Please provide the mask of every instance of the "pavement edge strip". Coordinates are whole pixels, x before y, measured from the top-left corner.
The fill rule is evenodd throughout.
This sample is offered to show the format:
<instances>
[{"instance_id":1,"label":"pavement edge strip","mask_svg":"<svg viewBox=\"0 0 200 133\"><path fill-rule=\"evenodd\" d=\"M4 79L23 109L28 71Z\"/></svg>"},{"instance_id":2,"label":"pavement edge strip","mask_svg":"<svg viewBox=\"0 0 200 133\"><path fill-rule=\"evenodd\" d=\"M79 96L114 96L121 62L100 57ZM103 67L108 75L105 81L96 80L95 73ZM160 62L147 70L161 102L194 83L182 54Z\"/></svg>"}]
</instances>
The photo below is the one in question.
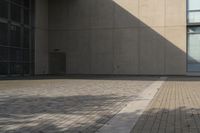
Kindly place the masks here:
<instances>
[{"instance_id":1,"label":"pavement edge strip","mask_svg":"<svg viewBox=\"0 0 200 133\"><path fill-rule=\"evenodd\" d=\"M133 98L133 100L127 104L128 105L124 108L110 120L102 127L95 133L130 133L132 129L135 125L137 121L148 105L151 101L162 85L167 79L167 77L160 77L159 80L158 80L154 82L149 86L141 93L139 95L137 98Z\"/></svg>"}]
</instances>

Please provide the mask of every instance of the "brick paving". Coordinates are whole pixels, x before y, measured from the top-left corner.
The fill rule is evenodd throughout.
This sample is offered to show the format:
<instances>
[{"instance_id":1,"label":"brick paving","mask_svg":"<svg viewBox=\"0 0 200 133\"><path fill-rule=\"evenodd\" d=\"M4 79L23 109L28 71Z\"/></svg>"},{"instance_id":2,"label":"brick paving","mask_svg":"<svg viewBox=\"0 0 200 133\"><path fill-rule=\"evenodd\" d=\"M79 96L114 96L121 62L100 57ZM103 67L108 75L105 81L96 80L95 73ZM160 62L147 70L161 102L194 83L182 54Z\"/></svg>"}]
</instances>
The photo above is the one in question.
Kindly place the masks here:
<instances>
[{"instance_id":1,"label":"brick paving","mask_svg":"<svg viewBox=\"0 0 200 133\"><path fill-rule=\"evenodd\" d=\"M101 127L126 105L129 102L130 98L137 97L138 93L142 91L156 80L156 77L151 78L139 77L127 77L129 78L100 79L66 79L32 80L22 80L0 81L0 133L92 133Z\"/></svg>"},{"instance_id":2,"label":"brick paving","mask_svg":"<svg viewBox=\"0 0 200 133\"><path fill-rule=\"evenodd\" d=\"M192 77L183 78L179 77L180 78L169 78L167 82L165 82L158 92L157 94L149 105L145 112L142 115L134 127L131 133L200 133L200 78L196 78Z\"/></svg>"}]
</instances>

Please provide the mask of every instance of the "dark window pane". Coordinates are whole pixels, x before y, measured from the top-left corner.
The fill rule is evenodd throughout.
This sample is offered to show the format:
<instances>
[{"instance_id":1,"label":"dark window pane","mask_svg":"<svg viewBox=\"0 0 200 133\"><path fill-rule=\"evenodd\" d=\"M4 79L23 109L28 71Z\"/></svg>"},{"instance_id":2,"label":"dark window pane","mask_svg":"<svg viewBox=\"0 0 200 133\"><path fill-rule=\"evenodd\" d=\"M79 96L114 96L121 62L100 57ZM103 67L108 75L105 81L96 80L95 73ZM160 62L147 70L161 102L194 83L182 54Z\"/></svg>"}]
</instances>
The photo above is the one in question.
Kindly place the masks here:
<instances>
[{"instance_id":1,"label":"dark window pane","mask_svg":"<svg viewBox=\"0 0 200 133\"><path fill-rule=\"evenodd\" d=\"M11 25L10 28L11 32L10 37L10 41L12 46L20 47L21 41L21 31L20 27L13 25Z\"/></svg>"},{"instance_id":2,"label":"dark window pane","mask_svg":"<svg viewBox=\"0 0 200 133\"><path fill-rule=\"evenodd\" d=\"M34 54L35 56L34 52L36 51L32 50L30 54L31 58L31 62L34 62L35 58L35 57Z\"/></svg>"},{"instance_id":3,"label":"dark window pane","mask_svg":"<svg viewBox=\"0 0 200 133\"><path fill-rule=\"evenodd\" d=\"M20 24L21 20L21 8L19 6L12 4L11 7L11 19L16 22L19 22Z\"/></svg>"},{"instance_id":4,"label":"dark window pane","mask_svg":"<svg viewBox=\"0 0 200 133\"><path fill-rule=\"evenodd\" d=\"M7 39L7 33L8 29L7 24L3 23L0 23L0 44L2 45L3 42L3 45L6 45Z\"/></svg>"},{"instance_id":5,"label":"dark window pane","mask_svg":"<svg viewBox=\"0 0 200 133\"><path fill-rule=\"evenodd\" d=\"M198 27L194 26L196 27L189 27L188 30L189 33L200 33L200 27Z\"/></svg>"},{"instance_id":6,"label":"dark window pane","mask_svg":"<svg viewBox=\"0 0 200 133\"><path fill-rule=\"evenodd\" d=\"M24 12L24 24L29 25L29 10L25 9Z\"/></svg>"},{"instance_id":7,"label":"dark window pane","mask_svg":"<svg viewBox=\"0 0 200 133\"><path fill-rule=\"evenodd\" d=\"M24 6L28 8L29 8L30 2L30 0L24 0Z\"/></svg>"},{"instance_id":8,"label":"dark window pane","mask_svg":"<svg viewBox=\"0 0 200 133\"><path fill-rule=\"evenodd\" d=\"M8 48L6 47L0 47L0 61L7 61L8 59Z\"/></svg>"},{"instance_id":9,"label":"dark window pane","mask_svg":"<svg viewBox=\"0 0 200 133\"><path fill-rule=\"evenodd\" d=\"M7 75L8 73L8 63L4 62L0 62L0 75Z\"/></svg>"},{"instance_id":10,"label":"dark window pane","mask_svg":"<svg viewBox=\"0 0 200 133\"><path fill-rule=\"evenodd\" d=\"M13 2L17 4L18 4L22 5L23 3L23 1L21 0L10 0Z\"/></svg>"},{"instance_id":11,"label":"dark window pane","mask_svg":"<svg viewBox=\"0 0 200 133\"><path fill-rule=\"evenodd\" d=\"M23 43L24 48L29 48L29 42L30 38L29 29L26 29L25 27L24 32L24 43L23 41L24 45Z\"/></svg>"},{"instance_id":12,"label":"dark window pane","mask_svg":"<svg viewBox=\"0 0 200 133\"><path fill-rule=\"evenodd\" d=\"M15 48L11 48L10 51L10 59L13 61L22 61L22 50Z\"/></svg>"},{"instance_id":13,"label":"dark window pane","mask_svg":"<svg viewBox=\"0 0 200 133\"><path fill-rule=\"evenodd\" d=\"M4 0L0 0L0 17L5 18L9 17L8 16L8 3Z\"/></svg>"},{"instance_id":14,"label":"dark window pane","mask_svg":"<svg viewBox=\"0 0 200 133\"><path fill-rule=\"evenodd\" d=\"M30 72L30 64L24 64L23 68L24 72L24 74L29 74Z\"/></svg>"},{"instance_id":15,"label":"dark window pane","mask_svg":"<svg viewBox=\"0 0 200 133\"><path fill-rule=\"evenodd\" d=\"M23 65L19 63L11 63L10 66L10 73L13 74L22 74L23 70Z\"/></svg>"},{"instance_id":16,"label":"dark window pane","mask_svg":"<svg viewBox=\"0 0 200 133\"><path fill-rule=\"evenodd\" d=\"M23 53L23 59L25 62L29 62L30 58L29 60L30 57L29 50L24 50Z\"/></svg>"}]
</instances>

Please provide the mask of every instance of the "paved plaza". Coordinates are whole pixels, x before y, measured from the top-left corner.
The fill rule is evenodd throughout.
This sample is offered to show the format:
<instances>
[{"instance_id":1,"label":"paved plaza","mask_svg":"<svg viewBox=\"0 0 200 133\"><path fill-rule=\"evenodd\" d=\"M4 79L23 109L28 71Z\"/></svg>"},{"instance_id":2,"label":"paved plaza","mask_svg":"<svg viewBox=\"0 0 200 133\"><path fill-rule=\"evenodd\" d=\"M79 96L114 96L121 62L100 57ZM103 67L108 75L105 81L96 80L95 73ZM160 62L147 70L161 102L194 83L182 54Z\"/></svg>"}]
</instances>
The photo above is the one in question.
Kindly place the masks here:
<instances>
[{"instance_id":1,"label":"paved plaza","mask_svg":"<svg viewBox=\"0 0 200 133\"><path fill-rule=\"evenodd\" d=\"M200 133L200 78L188 77L183 77L185 78L178 77L180 78L168 78L168 81L164 83L157 94L147 108L134 127L131 133Z\"/></svg>"},{"instance_id":2,"label":"paved plaza","mask_svg":"<svg viewBox=\"0 0 200 133\"><path fill-rule=\"evenodd\" d=\"M160 88L153 85L161 79L158 77L116 77L114 78L62 79L18 80L4 80L0 81L0 133L100 133L107 130L99 130L102 129L106 129L107 124L113 120L119 120L118 116L122 116L122 121L120 121L122 125L128 115L132 118L138 118L135 123L128 123L133 126L130 128L131 133L200 133L200 78L196 77L168 77L168 79L162 83ZM144 90L148 92L152 85L156 91L154 96L144 109L141 109L143 113L139 114L140 110L137 110L128 114L120 114L124 109L128 112L125 108L131 103L136 103L142 99L139 98ZM146 100L146 95L144 95L142 100ZM138 107L143 106L139 104ZM110 131L104 133L111 133Z\"/></svg>"},{"instance_id":3,"label":"paved plaza","mask_svg":"<svg viewBox=\"0 0 200 133\"><path fill-rule=\"evenodd\" d=\"M130 99L136 98L138 94L159 78L155 77L123 77L121 78L112 78L104 79L106 78L94 79L52 79L30 80L18 80L0 81L0 133L93 133L103 126L109 120L129 103Z\"/></svg>"}]
</instances>

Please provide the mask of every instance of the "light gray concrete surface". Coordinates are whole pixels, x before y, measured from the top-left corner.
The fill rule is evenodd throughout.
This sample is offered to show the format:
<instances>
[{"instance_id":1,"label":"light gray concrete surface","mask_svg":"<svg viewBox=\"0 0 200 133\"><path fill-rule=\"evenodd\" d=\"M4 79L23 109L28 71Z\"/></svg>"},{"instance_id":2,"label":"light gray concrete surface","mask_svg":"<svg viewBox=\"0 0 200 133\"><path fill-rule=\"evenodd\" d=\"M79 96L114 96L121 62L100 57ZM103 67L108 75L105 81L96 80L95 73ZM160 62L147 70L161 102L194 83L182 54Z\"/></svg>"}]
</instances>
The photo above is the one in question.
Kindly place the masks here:
<instances>
[{"instance_id":1,"label":"light gray concrete surface","mask_svg":"<svg viewBox=\"0 0 200 133\"><path fill-rule=\"evenodd\" d=\"M58 48L61 52L65 52L67 57L67 65L66 70L68 74L129 74L152 75L182 75L186 74L186 0L81 0L71 1L61 0L57 1L53 0L49 0L49 51L51 52Z\"/></svg>"},{"instance_id":2,"label":"light gray concrete surface","mask_svg":"<svg viewBox=\"0 0 200 133\"><path fill-rule=\"evenodd\" d=\"M109 121L101 128L96 132L99 133L130 133L132 129L141 115L145 110L160 88L167 78L165 77L163 77L156 81L144 90L143 92L139 94L137 98L133 97L132 101L128 103L126 107L125 107Z\"/></svg>"},{"instance_id":3,"label":"light gray concrete surface","mask_svg":"<svg viewBox=\"0 0 200 133\"><path fill-rule=\"evenodd\" d=\"M119 78L115 77L116 78L86 79L58 79L26 80L0 81L0 132L3 133L94 133L130 102L134 97L137 98L137 95L159 78L153 77L123 77Z\"/></svg>"}]
</instances>

